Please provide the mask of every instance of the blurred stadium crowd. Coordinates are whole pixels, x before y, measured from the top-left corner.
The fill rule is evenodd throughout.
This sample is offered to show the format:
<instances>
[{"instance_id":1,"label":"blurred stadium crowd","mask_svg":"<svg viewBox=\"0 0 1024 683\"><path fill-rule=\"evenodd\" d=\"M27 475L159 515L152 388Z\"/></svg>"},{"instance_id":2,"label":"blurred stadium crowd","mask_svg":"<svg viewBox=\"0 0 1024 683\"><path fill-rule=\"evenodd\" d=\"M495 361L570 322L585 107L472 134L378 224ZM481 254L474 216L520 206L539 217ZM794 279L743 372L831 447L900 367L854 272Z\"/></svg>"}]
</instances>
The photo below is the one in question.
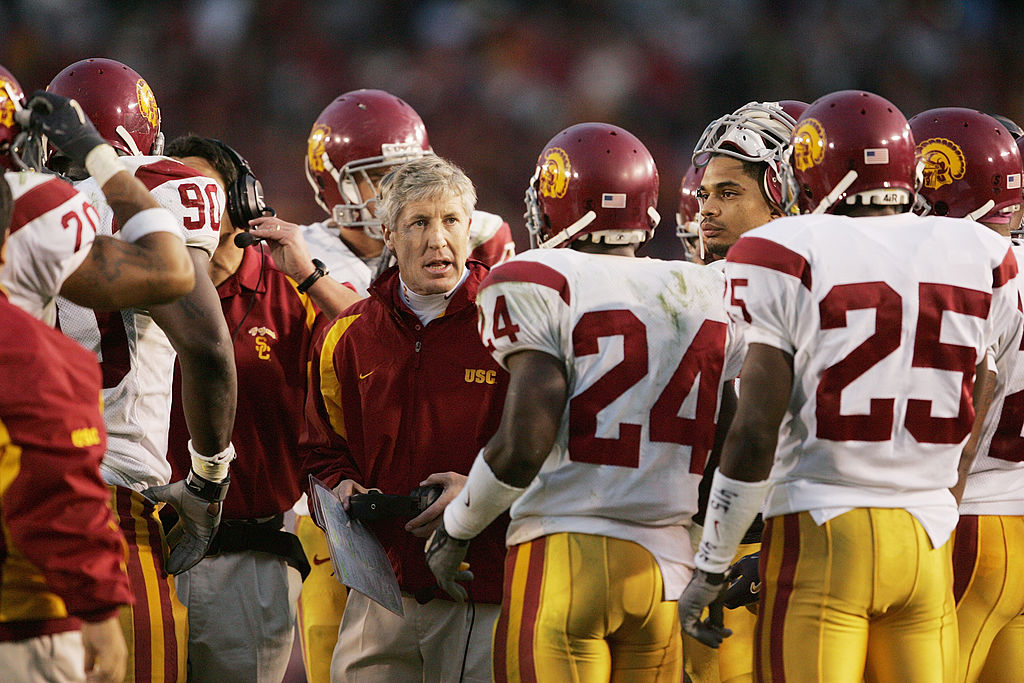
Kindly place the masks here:
<instances>
[{"instance_id":1,"label":"blurred stadium crowd","mask_svg":"<svg viewBox=\"0 0 1024 683\"><path fill-rule=\"evenodd\" d=\"M304 224L320 216L301 169L306 137L315 117L339 93L362 87L385 89L407 100L425 120L434 150L464 167L479 189L480 207L506 217L521 248L528 246L521 199L539 150L553 133L572 123L589 120L612 122L634 132L651 149L661 173L662 233L648 247L648 253L670 259L682 255L672 231L680 181L694 144L707 122L750 100L800 99L809 102L828 91L857 87L885 95L909 116L930 107L957 105L1024 119L1021 48L1024 17L1013 4L994 0L844 0L840 1L692 0L262 0L134 0L0 0L0 61L16 74L27 92L43 87L65 65L87 57L109 57L128 63L149 81L156 95L168 139L189 132L221 138L246 155L265 184L268 201L285 219Z\"/></svg>"}]
</instances>

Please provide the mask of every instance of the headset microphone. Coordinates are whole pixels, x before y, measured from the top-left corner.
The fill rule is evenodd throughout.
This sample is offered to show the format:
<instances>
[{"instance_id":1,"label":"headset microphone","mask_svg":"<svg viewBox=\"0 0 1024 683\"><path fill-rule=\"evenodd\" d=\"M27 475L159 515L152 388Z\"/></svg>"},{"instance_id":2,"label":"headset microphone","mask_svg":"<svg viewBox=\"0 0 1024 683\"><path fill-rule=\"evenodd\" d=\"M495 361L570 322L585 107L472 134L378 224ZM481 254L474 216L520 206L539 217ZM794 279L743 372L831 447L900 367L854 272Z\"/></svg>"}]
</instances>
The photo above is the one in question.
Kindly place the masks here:
<instances>
[{"instance_id":1,"label":"headset microphone","mask_svg":"<svg viewBox=\"0 0 1024 683\"><path fill-rule=\"evenodd\" d=\"M254 235L247 231L235 235L233 239L235 245L240 248L245 248L264 241L263 239ZM265 206L263 210L265 216L276 216L276 213L272 207Z\"/></svg>"}]
</instances>

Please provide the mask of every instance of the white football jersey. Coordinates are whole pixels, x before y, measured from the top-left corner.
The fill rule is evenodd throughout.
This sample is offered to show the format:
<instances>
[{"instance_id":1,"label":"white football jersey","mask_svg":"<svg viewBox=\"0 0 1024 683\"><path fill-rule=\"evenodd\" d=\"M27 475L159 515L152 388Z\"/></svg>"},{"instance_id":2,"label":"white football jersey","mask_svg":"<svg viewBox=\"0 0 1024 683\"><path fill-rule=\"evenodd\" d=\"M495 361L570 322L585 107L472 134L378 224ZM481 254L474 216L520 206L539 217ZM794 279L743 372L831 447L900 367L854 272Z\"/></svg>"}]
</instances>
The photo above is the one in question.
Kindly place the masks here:
<instances>
[{"instance_id":1,"label":"white football jersey","mask_svg":"<svg viewBox=\"0 0 1024 683\"><path fill-rule=\"evenodd\" d=\"M63 332L97 354L103 373L104 417L108 433L108 449L102 465L104 477L108 482L139 490L169 482L171 470L166 457L173 369L175 354L166 336L144 309L129 309L113 312L95 312L60 298L58 302L59 324ZM180 223L187 246L201 249L211 256L218 243L221 218L226 200L224 192L217 182L169 157L121 157L129 170L146 185L160 205L168 209ZM90 178L75 184L97 207L101 220L98 235L116 235L119 227L114 225L114 215L96 182Z\"/></svg>"},{"instance_id":2,"label":"white football jersey","mask_svg":"<svg viewBox=\"0 0 1024 683\"><path fill-rule=\"evenodd\" d=\"M808 510L819 524L855 507L904 507L919 519L936 548L945 542L958 519L955 502L948 489L955 484L961 450L971 430L974 414L971 396L975 367L992 348L997 362L1019 342L1020 313L1017 307L1017 263L1005 240L983 226L968 220L904 215L854 218L830 215L786 217L746 233L728 253L726 269L730 315L745 327L746 342L771 345L793 355L794 379L790 402L782 424L764 513L767 517Z\"/></svg>"},{"instance_id":3,"label":"white football jersey","mask_svg":"<svg viewBox=\"0 0 1024 683\"><path fill-rule=\"evenodd\" d=\"M974 515L1024 515L1024 340L1015 352L1006 354L997 367L995 392L983 428L976 459L969 473L960 507L961 514ZM1024 261L1024 246L1014 246L1018 264ZM1024 277L1018 277L1018 286L1024 299Z\"/></svg>"},{"instance_id":4,"label":"white football jersey","mask_svg":"<svg viewBox=\"0 0 1024 683\"><path fill-rule=\"evenodd\" d=\"M85 196L68 183L52 175L28 171L6 172L4 176L11 189L15 202L11 225L6 241L6 266L0 270L0 283L7 292L10 302L51 326L56 322L56 299L65 280L82 264L95 237L100 220L98 213Z\"/></svg>"},{"instance_id":5,"label":"white football jersey","mask_svg":"<svg viewBox=\"0 0 1024 683\"><path fill-rule=\"evenodd\" d=\"M723 305L724 278L719 272L686 262L587 254L569 249L531 250L493 268L477 296L481 337L501 365L509 354L524 350L540 350L564 362L569 397L555 444L534 481L512 506L508 540L510 546L547 534L568 531L622 538L642 544L657 558L666 585L666 599L677 599L693 566L688 534L690 519L697 510L697 489L713 440L723 382L737 376L745 353Z\"/></svg>"},{"instance_id":6,"label":"white football jersey","mask_svg":"<svg viewBox=\"0 0 1024 683\"><path fill-rule=\"evenodd\" d=\"M379 259L375 257L365 261L351 250L345 242L340 239L338 228L329 226L326 221L300 226L308 249L312 257L320 259L327 268L329 276L342 283L347 282L351 284L359 295L365 297L373 274L373 269Z\"/></svg>"}]
</instances>

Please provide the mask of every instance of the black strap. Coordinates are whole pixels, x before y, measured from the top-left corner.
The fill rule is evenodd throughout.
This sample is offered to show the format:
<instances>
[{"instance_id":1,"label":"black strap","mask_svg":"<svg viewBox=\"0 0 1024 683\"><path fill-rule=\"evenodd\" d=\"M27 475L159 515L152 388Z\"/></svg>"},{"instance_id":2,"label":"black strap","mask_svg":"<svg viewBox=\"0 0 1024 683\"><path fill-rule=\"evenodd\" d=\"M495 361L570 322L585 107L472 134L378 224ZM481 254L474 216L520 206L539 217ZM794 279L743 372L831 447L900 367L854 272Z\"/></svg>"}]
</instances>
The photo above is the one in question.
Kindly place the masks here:
<instances>
[{"instance_id":1,"label":"black strap","mask_svg":"<svg viewBox=\"0 0 1024 683\"><path fill-rule=\"evenodd\" d=\"M300 540L296 535L282 530L284 515L278 515L268 521L259 523L247 520L226 520L221 523L208 551L207 556L228 552L254 551L267 553L280 557L299 572L304 581L311 569Z\"/></svg>"}]
</instances>

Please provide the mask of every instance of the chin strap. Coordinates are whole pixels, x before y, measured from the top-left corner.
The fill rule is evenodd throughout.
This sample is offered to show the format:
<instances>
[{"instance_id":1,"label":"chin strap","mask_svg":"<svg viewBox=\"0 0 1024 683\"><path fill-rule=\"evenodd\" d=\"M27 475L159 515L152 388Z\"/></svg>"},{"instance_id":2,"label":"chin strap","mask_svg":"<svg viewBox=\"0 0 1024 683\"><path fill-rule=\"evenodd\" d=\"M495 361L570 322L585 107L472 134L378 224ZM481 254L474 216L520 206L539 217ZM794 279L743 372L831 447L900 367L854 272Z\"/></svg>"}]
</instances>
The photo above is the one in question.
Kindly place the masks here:
<instances>
[{"instance_id":1,"label":"chin strap","mask_svg":"<svg viewBox=\"0 0 1024 683\"><path fill-rule=\"evenodd\" d=\"M128 147L134 156L143 156L143 153L139 149L135 141L123 125L118 125L115 130L115 131L118 136Z\"/></svg>"},{"instance_id":2,"label":"chin strap","mask_svg":"<svg viewBox=\"0 0 1024 683\"><path fill-rule=\"evenodd\" d=\"M589 210L579 219L564 230L547 240L538 244L536 248L555 248L572 239L596 219L596 214L593 210Z\"/></svg>"},{"instance_id":3,"label":"chin strap","mask_svg":"<svg viewBox=\"0 0 1024 683\"><path fill-rule=\"evenodd\" d=\"M825 198L819 203L811 213L814 214L823 214L842 196L858 176L856 170L850 170L839 182Z\"/></svg>"},{"instance_id":4,"label":"chin strap","mask_svg":"<svg viewBox=\"0 0 1024 683\"><path fill-rule=\"evenodd\" d=\"M995 202L990 199L976 210L966 214L965 218L975 221L979 220L987 214L995 206Z\"/></svg>"}]
</instances>

